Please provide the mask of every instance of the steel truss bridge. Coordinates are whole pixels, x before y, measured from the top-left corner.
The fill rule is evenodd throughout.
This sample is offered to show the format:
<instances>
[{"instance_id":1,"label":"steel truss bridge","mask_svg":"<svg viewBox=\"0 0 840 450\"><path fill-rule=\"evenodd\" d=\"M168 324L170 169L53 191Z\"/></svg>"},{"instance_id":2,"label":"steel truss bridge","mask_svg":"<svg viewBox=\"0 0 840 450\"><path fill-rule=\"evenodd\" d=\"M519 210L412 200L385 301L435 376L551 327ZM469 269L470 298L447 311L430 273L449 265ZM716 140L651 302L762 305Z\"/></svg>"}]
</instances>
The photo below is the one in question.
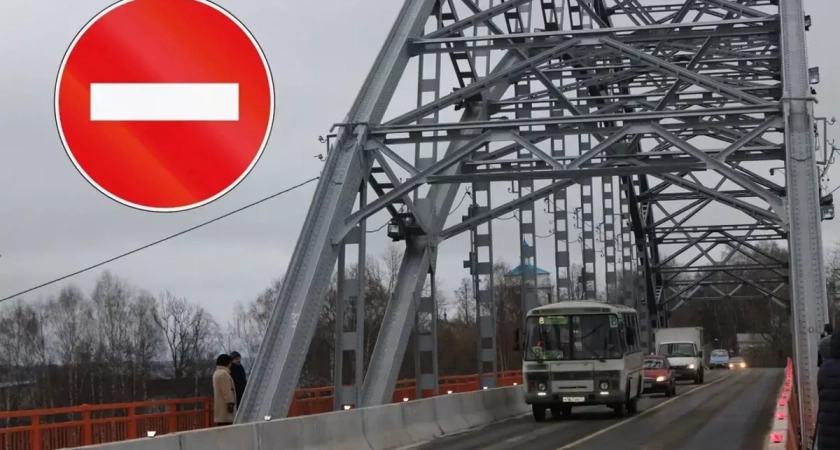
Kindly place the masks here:
<instances>
[{"instance_id":1,"label":"steel truss bridge","mask_svg":"<svg viewBox=\"0 0 840 450\"><path fill-rule=\"evenodd\" d=\"M800 0L406 0L348 115L338 124L324 167L236 420L241 423L286 415L332 275L339 270L335 366L336 405L372 406L389 402L411 334L416 333L416 353L432 363L416 365L418 389L437 390L436 301L432 284L441 246L452 237L469 232L471 248L465 264L473 277L478 315L478 354L483 386L493 387L497 365L493 263L493 220L514 212L519 222L522 268L535 266L536 254L536 206L545 201L552 224L556 299L566 299L579 276L584 298L629 303L641 310L646 340L653 328L667 326L668 312L704 294L731 300L747 285L767 299L788 306L792 316L795 361L804 430L813 429L816 408L816 344L828 313L822 256L820 195L813 110L806 47L807 19ZM345 319L364 310L364 270L347 272L350 263L365 267L367 219L384 209L392 218L386 233L406 245L397 280L368 368L362 367L362 324ZM731 262L733 255L762 253L757 241L787 241L790 263L766 257L751 266L776 274L769 280L752 280L739 274ZM416 86L417 106L385 121L386 111L410 109L393 101L396 90L407 83ZM449 216L463 185L469 186L472 202L465 217ZM343 379L343 352L355 352L354 379ZM540 305L536 290L522 289L522 311ZM766 177L768 164L784 167L784 182ZM521 286L536 286L537 272L521 270ZM583 273L572 273L572 260L583 262ZM500 188L509 198L493 202Z\"/></svg>"}]
</instances>

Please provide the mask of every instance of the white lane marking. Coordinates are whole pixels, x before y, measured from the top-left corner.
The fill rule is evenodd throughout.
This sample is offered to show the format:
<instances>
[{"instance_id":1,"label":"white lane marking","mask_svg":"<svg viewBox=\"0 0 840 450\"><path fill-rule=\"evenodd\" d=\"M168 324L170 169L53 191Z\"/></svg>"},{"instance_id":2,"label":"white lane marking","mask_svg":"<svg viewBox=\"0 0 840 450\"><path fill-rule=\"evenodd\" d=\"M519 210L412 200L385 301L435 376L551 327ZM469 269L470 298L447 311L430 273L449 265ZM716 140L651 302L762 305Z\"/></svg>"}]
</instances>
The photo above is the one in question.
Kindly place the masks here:
<instances>
[{"instance_id":1,"label":"white lane marking","mask_svg":"<svg viewBox=\"0 0 840 450\"><path fill-rule=\"evenodd\" d=\"M239 84L233 83L91 83L90 88L90 121L239 121Z\"/></svg>"},{"instance_id":2,"label":"white lane marking","mask_svg":"<svg viewBox=\"0 0 840 450\"><path fill-rule=\"evenodd\" d=\"M677 400L684 398L685 394L690 394L711 386L728 378L733 375L729 374L718 379L691 390L680 396L677 396L665 401L645 410L640 413L622 421L584 437L576 441L558 448L554 450L567 450L572 448L618 427L628 423Z\"/></svg>"}]
</instances>

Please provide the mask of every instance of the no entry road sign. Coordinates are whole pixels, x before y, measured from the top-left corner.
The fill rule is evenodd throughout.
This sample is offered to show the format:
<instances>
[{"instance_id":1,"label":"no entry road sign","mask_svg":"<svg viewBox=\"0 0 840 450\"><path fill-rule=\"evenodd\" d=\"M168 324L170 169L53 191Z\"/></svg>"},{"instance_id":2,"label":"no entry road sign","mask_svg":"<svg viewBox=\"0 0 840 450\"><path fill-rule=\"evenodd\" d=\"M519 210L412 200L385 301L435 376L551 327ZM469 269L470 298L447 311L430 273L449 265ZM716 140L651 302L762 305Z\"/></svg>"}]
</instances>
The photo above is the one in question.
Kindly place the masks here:
<instances>
[{"instance_id":1,"label":"no entry road sign","mask_svg":"<svg viewBox=\"0 0 840 450\"><path fill-rule=\"evenodd\" d=\"M73 164L90 183L106 195L126 205L149 211L181 211L207 204L233 189L253 168L266 146L274 116L274 88L268 63L257 42L246 28L228 12L208 0L122 0L99 13L76 36L64 57L58 73L55 98L56 123L62 142Z\"/></svg>"}]
</instances>

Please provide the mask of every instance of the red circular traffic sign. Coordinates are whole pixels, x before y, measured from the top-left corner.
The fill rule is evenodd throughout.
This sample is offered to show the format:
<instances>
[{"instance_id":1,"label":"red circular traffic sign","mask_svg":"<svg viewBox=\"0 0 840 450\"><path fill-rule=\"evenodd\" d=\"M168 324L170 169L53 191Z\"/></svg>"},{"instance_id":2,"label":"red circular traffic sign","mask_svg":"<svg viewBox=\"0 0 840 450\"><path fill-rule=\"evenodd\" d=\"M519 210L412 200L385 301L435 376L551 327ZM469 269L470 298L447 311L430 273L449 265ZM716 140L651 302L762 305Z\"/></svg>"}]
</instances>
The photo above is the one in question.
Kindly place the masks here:
<instances>
[{"instance_id":1,"label":"red circular traffic sign","mask_svg":"<svg viewBox=\"0 0 840 450\"><path fill-rule=\"evenodd\" d=\"M255 166L267 143L274 116L275 94L269 66L259 45L247 29L227 11L207 0L121 0L99 13L76 36L65 55L58 73L55 98L56 123L62 142L73 164L92 185L114 200L137 209L164 212L181 211L207 204L233 189Z\"/></svg>"}]
</instances>

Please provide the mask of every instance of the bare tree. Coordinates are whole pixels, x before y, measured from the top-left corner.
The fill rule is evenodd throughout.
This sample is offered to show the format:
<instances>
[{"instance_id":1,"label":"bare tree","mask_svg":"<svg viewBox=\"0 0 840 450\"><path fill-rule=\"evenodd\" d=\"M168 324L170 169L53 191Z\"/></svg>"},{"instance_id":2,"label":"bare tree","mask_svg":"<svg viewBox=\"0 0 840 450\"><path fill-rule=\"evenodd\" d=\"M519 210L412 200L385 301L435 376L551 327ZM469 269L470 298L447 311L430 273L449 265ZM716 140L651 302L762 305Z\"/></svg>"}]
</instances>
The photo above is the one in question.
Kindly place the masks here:
<instances>
[{"instance_id":1,"label":"bare tree","mask_svg":"<svg viewBox=\"0 0 840 450\"><path fill-rule=\"evenodd\" d=\"M830 322L837 327L840 323L840 289L840 245L836 245L826 256L826 278L830 317Z\"/></svg>"},{"instance_id":2,"label":"bare tree","mask_svg":"<svg viewBox=\"0 0 840 450\"><path fill-rule=\"evenodd\" d=\"M393 293L397 280L404 253L402 248L395 244L391 244L382 252L381 259L384 266L384 288L389 293Z\"/></svg>"},{"instance_id":3,"label":"bare tree","mask_svg":"<svg viewBox=\"0 0 840 450\"><path fill-rule=\"evenodd\" d=\"M228 351L238 351L242 354L249 357L255 357L261 344L262 334L258 324L254 317L249 314L249 310L241 302L237 302L234 306L233 313L228 323L222 336L223 341L221 346Z\"/></svg>"},{"instance_id":4,"label":"bare tree","mask_svg":"<svg viewBox=\"0 0 840 450\"><path fill-rule=\"evenodd\" d=\"M13 388L3 390L6 396L3 400L7 410L22 409L33 403L45 400L49 392L34 392L36 398L26 398L26 393L32 391L22 387L38 382L38 371L44 368L41 357L45 354L42 317L35 308L19 300L10 306L0 311L0 363L5 370L2 376L3 381Z\"/></svg>"},{"instance_id":5,"label":"bare tree","mask_svg":"<svg viewBox=\"0 0 840 450\"><path fill-rule=\"evenodd\" d=\"M195 378L202 367L202 363L210 357L214 342L218 341L218 325L208 313L200 306L190 303L184 298L178 297L167 291L159 296L153 315L156 325L162 332L172 370L172 374L175 379Z\"/></svg>"},{"instance_id":6,"label":"bare tree","mask_svg":"<svg viewBox=\"0 0 840 450\"><path fill-rule=\"evenodd\" d=\"M149 293L144 291L131 302L129 309L134 320L130 327L131 336L130 343L130 357L134 392L132 394L132 399L147 399L146 382L152 375L154 360L161 355L163 348L163 337L155 319L157 303L155 297Z\"/></svg>"},{"instance_id":7,"label":"bare tree","mask_svg":"<svg viewBox=\"0 0 840 450\"><path fill-rule=\"evenodd\" d=\"M110 389L106 396L115 401L124 401L131 397L126 392L126 383L129 377L131 354L131 330L134 320L130 306L133 288L125 281L105 270L97 281L91 297L93 304L94 315L97 321L99 351L102 357L103 369L97 374L102 378L109 373L114 375L106 383L99 382L101 396L106 397L105 389L107 385Z\"/></svg>"},{"instance_id":8,"label":"bare tree","mask_svg":"<svg viewBox=\"0 0 840 450\"><path fill-rule=\"evenodd\" d=\"M248 310L249 319L253 321L260 336L264 335L266 330L275 304L279 295L284 276L280 276L272 281L271 285L260 294L254 302L249 305Z\"/></svg>"},{"instance_id":9,"label":"bare tree","mask_svg":"<svg viewBox=\"0 0 840 450\"><path fill-rule=\"evenodd\" d=\"M464 277L461 281L458 287L455 291L455 297L456 319L466 324L475 324L475 317L476 303L473 294L473 282L471 278Z\"/></svg>"},{"instance_id":10,"label":"bare tree","mask_svg":"<svg viewBox=\"0 0 840 450\"><path fill-rule=\"evenodd\" d=\"M583 274L583 265L576 263L571 265L571 272L569 275L569 281L570 285L569 290L569 300L576 301L585 300L585 285L582 278Z\"/></svg>"},{"instance_id":11,"label":"bare tree","mask_svg":"<svg viewBox=\"0 0 840 450\"><path fill-rule=\"evenodd\" d=\"M49 312L48 316L53 335L50 345L58 363L64 368L63 372L67 374L66 392L68 405L75 405L93 400L85 396L86 388L93 369L92 361L96 352L97 334L97 329L92 307L85 295L78 287L70 285L62 288L57 297L50 300L47 306Z\"/></svg>"}]
</instances>

